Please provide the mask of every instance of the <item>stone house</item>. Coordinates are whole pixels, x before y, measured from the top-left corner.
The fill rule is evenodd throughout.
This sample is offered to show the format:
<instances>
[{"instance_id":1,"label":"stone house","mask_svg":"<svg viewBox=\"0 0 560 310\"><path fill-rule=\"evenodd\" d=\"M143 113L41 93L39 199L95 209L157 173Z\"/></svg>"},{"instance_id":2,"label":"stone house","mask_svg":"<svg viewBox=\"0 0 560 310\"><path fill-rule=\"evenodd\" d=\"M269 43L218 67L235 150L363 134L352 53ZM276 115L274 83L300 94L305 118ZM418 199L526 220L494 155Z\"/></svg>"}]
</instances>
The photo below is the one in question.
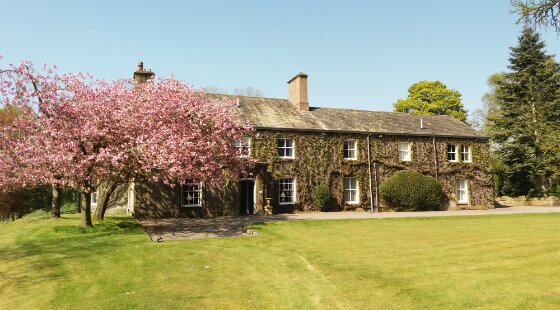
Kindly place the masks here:
<instances>
[{"instance_id":1,"label":"stone house","mask_svg":"<svg viewBox=\"0 0 560 310\"><path fill-rule=\"evenodd\" d=\"M414 170L435 177L442 185L444 192L441 209L467 209L492 208L494 201L488 139L468 125L450 116L413 115L404 113L309 107L306 75L301 72L288 81L288 99L280 99L214 94L210 98L229 97L236 100L241 120L251 123L257 131L236 144L251 171L244 175L227 177L217 184L207 185L192 180L171 188L162 184L136 183L117 191L111 199L111 207L119 206L134 212L137 217L227 216L236 215L312 211L318 210L314 203L315 190L318 184L326 184L332 192L330 210L384 210L387 206L378 194L379 184L396 171L404 169Z\"/></svg>"}]
</instances>

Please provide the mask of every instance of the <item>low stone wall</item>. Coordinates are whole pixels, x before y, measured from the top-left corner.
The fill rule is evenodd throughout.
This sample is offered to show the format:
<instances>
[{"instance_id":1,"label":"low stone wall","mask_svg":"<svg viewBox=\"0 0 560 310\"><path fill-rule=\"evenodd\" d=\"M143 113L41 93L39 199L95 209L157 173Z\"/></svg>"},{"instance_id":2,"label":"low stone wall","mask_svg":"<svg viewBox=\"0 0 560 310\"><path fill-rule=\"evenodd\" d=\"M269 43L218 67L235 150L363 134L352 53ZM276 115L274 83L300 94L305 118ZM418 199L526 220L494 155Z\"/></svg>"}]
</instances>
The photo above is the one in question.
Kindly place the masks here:
<instances>
[{"instance_id":1,"label":"low stone wall","mask_svg":"<svg viewBox=\"0 0 560 310\"><path fill-rule=\"evenodd\" d=\"M551 196L543 198L531 198L523 196L515 197L501 196L503 197L497 197L496 200L497 204L504 206L560 206L560 197Z\"/></svg>"}]
</instances>

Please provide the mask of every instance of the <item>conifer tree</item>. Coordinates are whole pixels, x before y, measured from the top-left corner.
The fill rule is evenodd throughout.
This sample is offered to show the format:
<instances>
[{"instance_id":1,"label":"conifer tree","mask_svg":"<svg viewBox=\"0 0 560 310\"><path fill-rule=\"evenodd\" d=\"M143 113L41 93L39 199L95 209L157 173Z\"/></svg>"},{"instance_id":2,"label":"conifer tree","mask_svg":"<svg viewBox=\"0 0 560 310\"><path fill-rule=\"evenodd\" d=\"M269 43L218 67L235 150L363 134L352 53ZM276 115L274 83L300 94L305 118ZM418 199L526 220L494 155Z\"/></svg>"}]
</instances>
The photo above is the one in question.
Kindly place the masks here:
<instances>
[{"instance_id":1,"label":"conifer tree","mask_svg":"<svg viewBox=\"0 0 560 310\"><path fill-rule=\"evenodd\" d=\"M509 69L512 71L505 73L502 80L497 81L495 95L496 113L489 118L491 135L494 141L498 146L498 153L507 168L508 185L505 191L511 195L542 195L547 193L547 187L554 172L554 166L558 163L556 154L558 146L553 146L549 143L554 140L560 119L559 88L559 66L551 55L546 54L544 50L545 45L538 34L529 28L525 28L518 40L518 46L511 48Z\"/></svg>"}]
</instances>

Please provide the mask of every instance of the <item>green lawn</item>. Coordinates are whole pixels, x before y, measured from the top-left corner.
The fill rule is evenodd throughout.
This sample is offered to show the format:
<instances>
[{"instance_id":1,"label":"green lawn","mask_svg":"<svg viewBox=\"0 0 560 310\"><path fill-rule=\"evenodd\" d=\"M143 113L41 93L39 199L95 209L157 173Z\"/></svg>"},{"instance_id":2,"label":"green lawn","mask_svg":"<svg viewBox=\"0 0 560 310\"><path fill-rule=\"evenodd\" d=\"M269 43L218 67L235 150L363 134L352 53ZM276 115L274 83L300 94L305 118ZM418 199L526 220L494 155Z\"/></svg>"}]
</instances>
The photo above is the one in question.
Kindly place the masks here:
<instances>
[{"instance_id":1,"label":"green lawn","mask_svg":"<svg viewBox=\"0 0 560 310\"><path fill-rule=\"evenodd\" d=\"M253 226L262 236L252 237L220 238L186 241L151 242L132 218L112 218L90 230L78 229L78 217L66 215L64 219L28 218L0 226L0 309L80 309L297 308L428 309L432 308L527 309L560 308L560 214L520 215L402 219L279 222Z\"/></svg>"}]
</instances>

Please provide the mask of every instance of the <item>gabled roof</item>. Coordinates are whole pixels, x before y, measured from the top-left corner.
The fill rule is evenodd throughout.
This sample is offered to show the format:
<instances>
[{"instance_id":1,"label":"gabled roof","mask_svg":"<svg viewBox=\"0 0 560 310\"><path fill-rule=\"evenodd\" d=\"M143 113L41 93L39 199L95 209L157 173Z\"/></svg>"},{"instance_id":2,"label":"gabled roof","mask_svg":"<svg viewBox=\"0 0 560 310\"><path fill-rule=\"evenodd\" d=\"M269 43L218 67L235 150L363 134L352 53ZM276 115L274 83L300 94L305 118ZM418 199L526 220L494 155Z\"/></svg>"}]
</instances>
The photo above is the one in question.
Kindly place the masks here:
<instances>
[{"instance_id":1,"label":"gabled roof","mask_svg":"<svg viewBox=\"0 0 560 310\"><path fill-rule=\"evenodd\" d=\"M240 122L249 122L257 129L288 130L349 133L365 133L395 135L405 135L474 138L488 139L487 137L466 124L451 116L443 115L417 115L405 113L329 108L311 107L309 111L301 111L286 99L263 98L232 95L208 94L210 98L226 97L234 100L239 99ZM420 127L421 119L424 129Z\"/></svg>"}]
</instances>

